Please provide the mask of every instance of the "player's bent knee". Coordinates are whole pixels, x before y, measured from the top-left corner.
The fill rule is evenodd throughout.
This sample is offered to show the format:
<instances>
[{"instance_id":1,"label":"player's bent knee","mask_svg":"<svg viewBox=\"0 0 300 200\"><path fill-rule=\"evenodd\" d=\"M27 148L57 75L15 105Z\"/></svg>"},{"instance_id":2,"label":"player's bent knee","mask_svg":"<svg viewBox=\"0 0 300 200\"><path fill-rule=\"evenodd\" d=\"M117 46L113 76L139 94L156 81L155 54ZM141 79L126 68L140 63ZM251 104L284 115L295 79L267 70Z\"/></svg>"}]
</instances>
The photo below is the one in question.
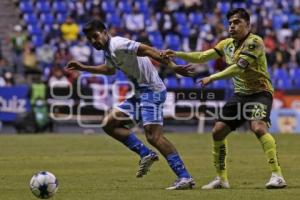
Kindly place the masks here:
<instances>
[{"instance_id":1,"label":"player's bent knee","mask_svg":"<svg viewBox=\"0 0 300 200\"><path fill-rule=\"evenodd\" d=\"M229 127L227 127L227 125L223 123L219 123L217 122L213 128L212 133L213 139L216 141L224 140L226 137L231 131Z\"/></svg>"},{"instance_id":2,"label":"player's bent knee","mask_svg":"<svg viewBox=\"0 0 300 200\"><path fill-rule=\"evenodd\" d=\"M148 142L152 145L153 145L157 144L160 139L161 135L157 133L149 132L147 133L146 134L146 138Z\"/></svg>"},{"instance_id":3,"label":"player's bent knee","mask_svg":"<svg viewBox=\"0 0 300 200\"><path fill-rule=\"evenodd\" d=\"M111 134L114 130L116 127L116 122L115 124L113 120L110 120L108 119L103 127L103 129L107 134Z\"/></svg>"},{"instance_id":4,"label":"player's bent knee","mask_svg":"<svg viewBox=\"0 0 300 200\"><path fill-rule=\"evenodd\" d=\"M267 130L266 127L258 125L254 125L256 126L251 127L251 129L257 136L261 136L265 134L266 132L267 134Z\"/></svg>"}]
</instances>

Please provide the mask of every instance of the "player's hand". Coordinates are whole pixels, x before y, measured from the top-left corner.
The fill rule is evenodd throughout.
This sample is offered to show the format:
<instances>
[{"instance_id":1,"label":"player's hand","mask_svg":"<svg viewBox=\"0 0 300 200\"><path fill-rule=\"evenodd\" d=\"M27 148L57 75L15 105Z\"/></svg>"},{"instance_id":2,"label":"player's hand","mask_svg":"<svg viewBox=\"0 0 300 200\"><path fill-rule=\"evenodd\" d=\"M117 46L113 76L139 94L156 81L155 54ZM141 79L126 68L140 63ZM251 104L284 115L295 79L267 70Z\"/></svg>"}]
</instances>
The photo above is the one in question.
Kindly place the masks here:
<instances>
[{"instance_id":1,"label":"player's hand","mask_svg":"<svg viewBox=\"0 0 300 200\"><path fill-rule=\"evenodd\" d=\"M176 55L175 51L171 50L172 49L168 49L160 52L160 56L164 59L167 59L168 60L172 58L176 57Z\"/></svg>"},{"instance_id":2,"label":"player's hand","mask_svg":"<svg viewBox=\"0 0 300 200\"><path fill-rule=\"evenodd\" d=\"M82 71L83 69L83 64L79 63L81 62L75 61L74 60L69 62L68 63L65 68L68 70L73 70Z\"/></svg>"},{"instance_id":3,"label":"player's hand","mask_svg":"<svg viewBox=\"0 0 300 200\"><path fill-rule=\"evenodd\" d=\"M206 77L202 79L197 82L202 86L200 87L204 87L211 83L212 81L211 77Z\"/></svg>"},{"instance_id":4,"label":"player's hand","mask_svg":"<svg viewBox=\"0 0 300 200\"><path fill-rule=\"evenodd\" d=\"M184 76L192 76L196 75L196 73L194 67L190 64L186 65L177 65L173 67L174 71L178 74Z\"/></svg>"}]
</instances>

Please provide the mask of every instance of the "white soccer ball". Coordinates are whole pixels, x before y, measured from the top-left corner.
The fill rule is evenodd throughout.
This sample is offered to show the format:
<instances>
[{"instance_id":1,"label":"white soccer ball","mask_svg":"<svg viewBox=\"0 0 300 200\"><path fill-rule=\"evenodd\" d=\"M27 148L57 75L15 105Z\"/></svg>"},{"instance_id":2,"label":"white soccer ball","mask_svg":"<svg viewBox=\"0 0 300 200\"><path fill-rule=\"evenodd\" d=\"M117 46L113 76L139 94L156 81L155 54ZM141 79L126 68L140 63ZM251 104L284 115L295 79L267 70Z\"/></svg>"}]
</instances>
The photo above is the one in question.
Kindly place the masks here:
<instances>
[{"instance_id":1,"label":"white soccer ball","mask_svg":"<svg viewBox=\"0 0 300 200\"><path fill-rule=\"evenodd\" d=\"M37 197L43 199L47 199L51 197L57 192L58 188L58 181L55 176L55 175L49 172L45 171L41 171L35 174L34 174L30 181L30 189L33 194Z\"/></svg>"}]
</instances>

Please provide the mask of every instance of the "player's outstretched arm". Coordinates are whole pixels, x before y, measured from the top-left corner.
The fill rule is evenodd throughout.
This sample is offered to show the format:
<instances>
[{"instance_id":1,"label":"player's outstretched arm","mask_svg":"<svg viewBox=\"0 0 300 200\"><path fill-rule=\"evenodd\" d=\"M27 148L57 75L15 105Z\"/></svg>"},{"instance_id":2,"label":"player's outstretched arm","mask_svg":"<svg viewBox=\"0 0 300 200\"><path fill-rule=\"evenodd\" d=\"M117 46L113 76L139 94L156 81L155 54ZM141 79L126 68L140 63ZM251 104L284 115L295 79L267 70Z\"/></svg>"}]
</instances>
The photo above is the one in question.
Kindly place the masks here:
<instances>
[{"instance_id":1,"label":"player's outstretched arm","mask_svg":"<svg viewBox=\"0 0 300 200\"><path fill-rule=\"evenodd\" d=\"M162 57L166 59L177 57L189 62L194 63L204 63L210 60L216 59L220 57L220 56L216 50L215 49L211 49L201 52L188 52L174 51L170 49L168 49L162 52Z\"/></svg>"},{"instance_id":2,"label":"player's outstretched arm","mask_svg":"<svg viewBox=\"0 0 300 200\"><path fill-rule=\"evenodd\" d=\"M162 56L161 52L149 46L142 44L141 44L138 49L137 54L139 56L147 56L159 62L165 66L166 66L178 74L182 75L183 76L194 76L195 74L194 69L189 65L184 66L178 65L177 65L170 60L172 59L167 59Z\"/></svg>"},{"instance_id":3,"label":"player's outstretched arm","mask_svg":"<svg viewBox=\"0 0 300 200\"><path fill-rule=\"evenodd\" d=\"M108 65L102 64L104 65L94 66L88 66L81 63L73 60L68 63L66 67L67 70L71 70L84 71L97 74L111 75L115 74L115 69L107 66Z\"/></svg>"},{"instance_id":4,"label":"player's outstretched arm","mask_svg":"<svg viewBox=\"0 0 300 200\"><path fill-rule=\"evenodd\" d=\"M223 79L227 79L238 75L244 71L244 69L240 67L236 64L234 64L228 67L224 70L220 72L213 74L208 77L206 77L200 80L199 83L202 85L200 86L205 86L216 80Z\"/></svg>"}]
</instances>

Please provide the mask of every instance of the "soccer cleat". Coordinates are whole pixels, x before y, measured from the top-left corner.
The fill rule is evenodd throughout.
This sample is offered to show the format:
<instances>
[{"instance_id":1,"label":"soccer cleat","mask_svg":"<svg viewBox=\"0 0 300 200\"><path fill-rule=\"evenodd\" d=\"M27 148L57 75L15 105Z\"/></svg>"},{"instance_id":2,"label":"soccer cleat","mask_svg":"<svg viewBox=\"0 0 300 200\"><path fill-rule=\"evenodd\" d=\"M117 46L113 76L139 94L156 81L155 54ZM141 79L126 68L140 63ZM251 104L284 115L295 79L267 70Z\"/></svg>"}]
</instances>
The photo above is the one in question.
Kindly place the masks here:
<instances>
[{"instance_id":1,"label":"soccer cleat","mask_svg":"<svg viewBox=\"0 0 300 200\"><path fill-rule=\"evenodd\" d=\"M193 189L195 186L195 181L191 177L189 178L178 178L173 184L173 185L165 189L170 190L182 190Z\"/></svg>"},{"instance_id":2,"label":"soccer cleat","mask_svg":"<svg viewBox=\"0 0 300 200\"><path fill-rule=\"evenodd\" d=\"M220 177L218 175L215 179L206 185L202 186L202 189L229 189L230 187L229 182L227 181L222 181Z\"/></svg>"},{"instance_id":3,"label":"soccer cleat","mask_svg":"<svg viewBox=\"0 0 300 200\"><path fill-rule=\"evenodd\" d=\"M159 158L157 154L158 153L152 152L146 156L143 157L139 162L139 168L136 174L136 177L139 178L140 178L147 174L148 171L150 171L150 168L154 162L159 160Z\"/></svg>"},{"instance_id":4,"label":"soccer cleat","mask_svg":"<svg viewBox=\"0 0 300 200\"><path fill-rule=\"evenodd\" d=\"M269 189L276 189L283 188L287 186L286 182L283 177L275 173L272 173L271 177L268 183L266 183L266 188Z\"/></svg>"}]
</instances>

